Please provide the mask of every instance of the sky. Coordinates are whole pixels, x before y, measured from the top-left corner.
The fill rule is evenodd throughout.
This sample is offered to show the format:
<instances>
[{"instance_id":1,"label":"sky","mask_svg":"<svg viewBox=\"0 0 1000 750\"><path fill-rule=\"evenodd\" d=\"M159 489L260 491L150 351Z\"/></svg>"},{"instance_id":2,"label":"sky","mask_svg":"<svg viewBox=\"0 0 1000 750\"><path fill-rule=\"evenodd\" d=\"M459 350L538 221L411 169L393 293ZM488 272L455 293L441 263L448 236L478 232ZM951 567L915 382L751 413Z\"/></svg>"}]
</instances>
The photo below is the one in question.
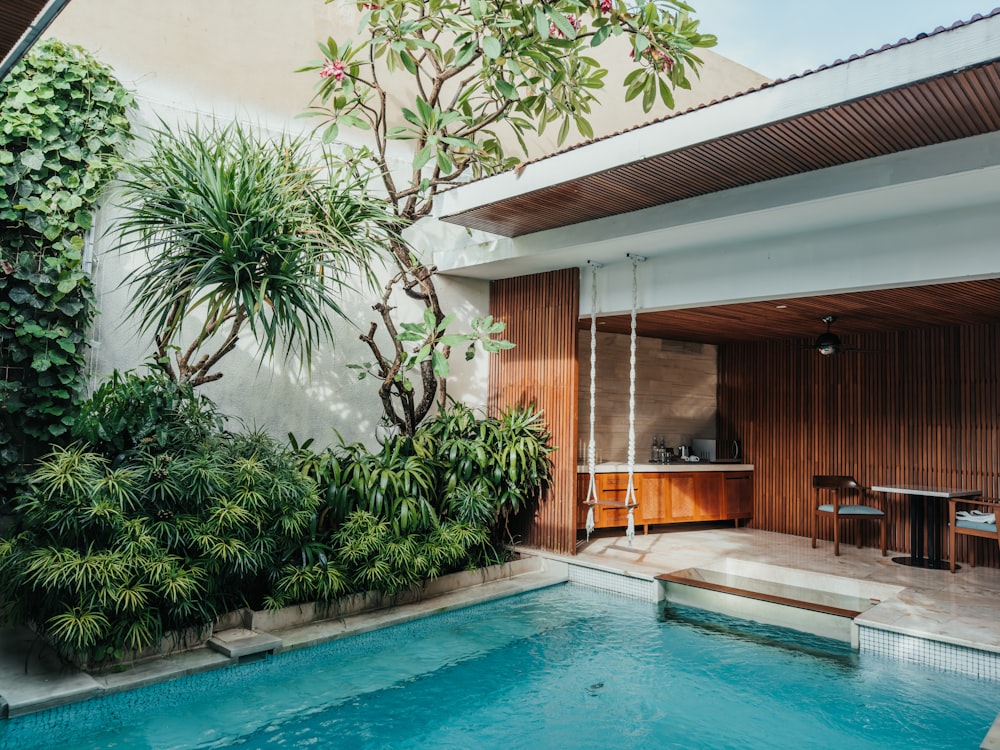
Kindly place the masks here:
<instances>
[{"instance_id":1,"label":"sky","mask_svg":"<svg viewBox=\"0 0 1000 750\"><path fill-rule=\"evenodd\" d=\"M715 34L720 40L714 51L772 78L785 78L835 61L927 32L939 26L949 27L957 20L967 21L976 14L986 15L1000 4L1000 0L839 0L835 2L817 2L806 0L687 0L695 9L695 16L701 20L700 32Z\"/></svg>"}]
</instances>

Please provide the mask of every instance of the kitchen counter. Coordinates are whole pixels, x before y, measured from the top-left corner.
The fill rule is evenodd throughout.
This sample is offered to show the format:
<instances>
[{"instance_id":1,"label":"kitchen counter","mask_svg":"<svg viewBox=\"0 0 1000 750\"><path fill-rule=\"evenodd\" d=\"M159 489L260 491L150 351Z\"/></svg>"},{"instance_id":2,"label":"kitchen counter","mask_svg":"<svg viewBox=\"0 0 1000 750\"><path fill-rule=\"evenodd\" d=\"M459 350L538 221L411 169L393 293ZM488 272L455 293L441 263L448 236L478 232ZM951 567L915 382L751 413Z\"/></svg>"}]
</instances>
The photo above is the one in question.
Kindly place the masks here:
<instances>
[{"instance_id":1,"label":"kitchen counter","mask_svg":"<svg viewBox=\"0 0 1000 750\"><path fill-rule=\"evenodd\" d=\"M731 521L737 525L752 519L754 470L751 464L674 461L666 464L638 464L634 466L633 488L634 492L633 521L648 530L648 525L725 521ZM578 467L577 482L577 526L584 530L592 511L595 528L626 526L629 522L629 480L627 464L603 463L597 466L592 488L587 467Z\"/></svg>"},{"instance_id":2,"label":"kitchen counter","mask_svg":"<svg viewBox=\"0 0 1000 750\"><path fill-rule=\"evenodd\" d=\"M634 464L633 473L671 473L704 472L748 471L754 471L754 464L747 464L724 462L712 462L700 461L696 462L675 461L667 463L647 464ZM626 463L606 463L596 464L595 473L599 474L618 473L628 473L628 467ZM589 474L589 465L578 466L578 474Z\"/></svg>"}]
</instances>

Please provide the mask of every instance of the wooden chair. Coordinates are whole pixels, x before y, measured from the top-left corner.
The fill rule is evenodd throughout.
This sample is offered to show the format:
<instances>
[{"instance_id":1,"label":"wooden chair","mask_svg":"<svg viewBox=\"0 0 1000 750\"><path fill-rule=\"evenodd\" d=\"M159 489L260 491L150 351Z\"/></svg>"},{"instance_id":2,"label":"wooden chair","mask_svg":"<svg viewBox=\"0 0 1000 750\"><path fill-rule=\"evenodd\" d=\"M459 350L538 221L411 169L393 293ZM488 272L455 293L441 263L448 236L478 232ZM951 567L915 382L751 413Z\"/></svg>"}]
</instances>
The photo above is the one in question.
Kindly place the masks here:
<instances>
[{"instance_id":1,"label":"wooden chair","mask_svg":"<svg viewBox=\"0 0 1000 750\"><path fill-rule=\"evenodd\" d=\"M962 536L988 538L1000 544L1000 537L996 520L992 523L986 523L979 521L961 520L957 515L959 510L976 510L986 513L1000 514L1000 500L979 498L971 499L951 498L949 504L949 544L950 572L955 573L957 552L956 545L956 536ZM975 567L975 550L974 545L968 545L970 567Z\"/></svg>"},{"instance_id":2,"label":"wooden chair","mask_svg":"<svg viewBox=\"0 0 1000 750\"><path fill-rule=\"evenodd\" d=\"M885 513L877 506L866 504L842 504L842 495L848 491L858 491L859 500L863 500L867 489L856 482L851 476L835 475L814 475L812 482L814 490L814 511L812 525L812 548L816 547L818 525L820 517L829 517L833 520L834 554L839 557L840 522L844 520L876 520L880 526L880 539L882 556L886 556L886 542ZM821 504L821 491L832 491L832 503ZM862 547L860 532L858 538L858 548Z\"/></svg>"}]
</instances>

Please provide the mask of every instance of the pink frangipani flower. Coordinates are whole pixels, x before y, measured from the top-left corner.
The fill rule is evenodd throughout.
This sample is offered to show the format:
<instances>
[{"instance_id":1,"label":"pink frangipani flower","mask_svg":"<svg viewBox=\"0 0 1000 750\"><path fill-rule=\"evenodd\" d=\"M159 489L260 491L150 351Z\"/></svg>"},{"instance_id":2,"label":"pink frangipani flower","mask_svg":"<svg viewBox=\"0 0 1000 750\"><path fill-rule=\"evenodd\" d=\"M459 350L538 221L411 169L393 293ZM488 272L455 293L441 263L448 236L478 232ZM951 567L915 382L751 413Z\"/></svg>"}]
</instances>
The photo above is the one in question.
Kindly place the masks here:
<instances>
[{"instance_id":1,"label":"pink frangipani flower","mask_svg":"<svg viewBox=\"0 0 1000 750\"><path fill-rule=\"evenodd\" d=\"M320 70L320 77L325 78L334 77L336 81L341 82L345 76L346 65L340 60L334 61L324 58L324 63Z\"/></svg>"}]
</instances>

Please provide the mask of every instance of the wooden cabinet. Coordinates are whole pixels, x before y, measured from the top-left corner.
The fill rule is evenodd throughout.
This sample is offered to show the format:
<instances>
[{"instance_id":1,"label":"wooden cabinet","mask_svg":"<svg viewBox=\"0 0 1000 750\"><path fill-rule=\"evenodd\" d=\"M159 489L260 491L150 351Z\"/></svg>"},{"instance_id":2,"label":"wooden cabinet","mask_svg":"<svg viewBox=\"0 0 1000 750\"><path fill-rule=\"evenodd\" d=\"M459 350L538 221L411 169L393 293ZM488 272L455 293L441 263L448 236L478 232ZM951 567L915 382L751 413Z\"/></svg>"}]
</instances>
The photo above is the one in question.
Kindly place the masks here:
<instances>
[{"instance_id":1,"label":"wooden cabinet","mask_svg":"<svg viewBox=\"0 0 1000 750\"><path fill-rule=\"evenodd\" d=\"M638 476L642 499L638 511L642 524L655 524L719 520L722 501L722 474L716 472L676 473L644 473Z\"/></svg>"},{"instance_id":2,"label":"wooden cabinet","mask_svg":"<svg viewBox=\"0 0 1000 750\"><path fill-rule=\"evenodd\" d=\"M703 471L689 472L639 473L634 475L636 498L639 504L634 513L636 525L667 524L734 520L738 525L740 520L751 519L753 510L752 471ZM594 508L596 529L627 526L628 510L624 505L627 493L628 473L605 473L594 475L598 504ZM578 474L577 489L577 528L584 528L588 510L586 503L590 479L589 474Z\"/></svg>"},{"instance_id":3,"label":"wooden cabinet","mask_svg":"<svg viewBox=\"0 0 1000 750\"><path fill-rule=\"evenodd\" d=\"M636 510L638 515L638 522L644 525L662 523L669 515L670 490L669 485L664 479L665 475L656 473L652 474L643 473L638 475L641 501L639 506Z\"/></svg>"},{"instance_id":4,"label":"wooden cabinet","mask_svg":"<svg viewBox=\"0 0 1000 750\"><path fill-rule=\"evenodd\" d=\"M738 526L740 520L753 518L753 476L751 472L726 472L724 482L724 518L734 520Z\"/></svg>"}]
</instances>

